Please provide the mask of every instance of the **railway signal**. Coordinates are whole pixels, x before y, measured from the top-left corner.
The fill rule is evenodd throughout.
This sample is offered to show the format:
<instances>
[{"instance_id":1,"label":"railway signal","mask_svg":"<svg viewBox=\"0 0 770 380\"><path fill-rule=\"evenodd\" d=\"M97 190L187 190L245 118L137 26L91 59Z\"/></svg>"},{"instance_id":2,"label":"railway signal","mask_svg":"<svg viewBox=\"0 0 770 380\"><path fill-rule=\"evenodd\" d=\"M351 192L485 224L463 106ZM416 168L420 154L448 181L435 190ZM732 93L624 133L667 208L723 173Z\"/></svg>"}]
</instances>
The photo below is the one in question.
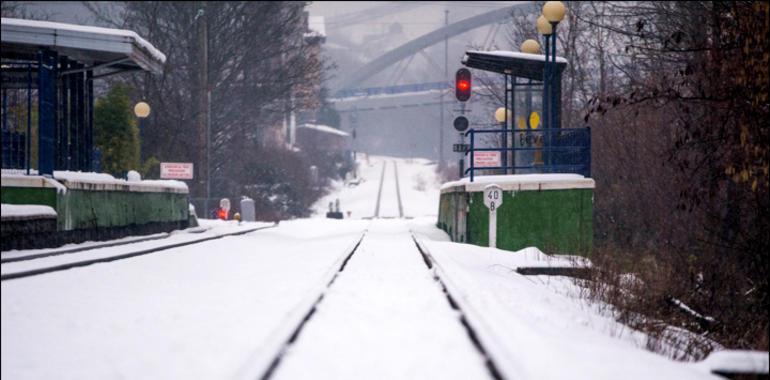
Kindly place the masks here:
<instances>
[{"instance_id":1,"label":"railway signal","mask_svg":"<svg viewBox=\"0 0 770 380\"><path fill-rule=\"evenodd\" d=\"M460 68L456 73L456 96L457 100L463 102L467 101L470 97L472 88L471 81L471 72L465 68Z\"/></svg>"},{"instance_id":2,"label":"railway signal","mask_svg":"<svg viewBox=\"0 0 770 380\"><path fill-rule=\"evenodd\" d=\"M454 119L453 125L455 129L459 132L463 132L468 128L469 124L469 123L468 119L464 116L459 116Z\"/></svg>"}]
</instances>

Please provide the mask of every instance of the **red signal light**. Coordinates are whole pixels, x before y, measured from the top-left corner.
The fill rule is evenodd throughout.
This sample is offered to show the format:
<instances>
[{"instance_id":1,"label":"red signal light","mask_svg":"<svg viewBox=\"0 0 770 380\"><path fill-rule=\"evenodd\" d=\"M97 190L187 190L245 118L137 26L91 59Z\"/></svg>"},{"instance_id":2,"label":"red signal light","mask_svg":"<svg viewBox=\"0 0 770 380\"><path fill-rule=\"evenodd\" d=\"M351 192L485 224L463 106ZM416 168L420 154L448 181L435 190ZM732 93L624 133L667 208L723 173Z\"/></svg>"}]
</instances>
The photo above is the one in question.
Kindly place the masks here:
<instances>
[{"instance_id":1,"label":"red signal light","mask_svg":"<svg viewBox=\"0 0 770 380\"><path fill-rule=\"evenodd\" d=\"M471 73L467 68L462 68L457 71L456 76L456 96L457 100L464 102L470 98L471 92Z\"/></svg>"}]
</instances>

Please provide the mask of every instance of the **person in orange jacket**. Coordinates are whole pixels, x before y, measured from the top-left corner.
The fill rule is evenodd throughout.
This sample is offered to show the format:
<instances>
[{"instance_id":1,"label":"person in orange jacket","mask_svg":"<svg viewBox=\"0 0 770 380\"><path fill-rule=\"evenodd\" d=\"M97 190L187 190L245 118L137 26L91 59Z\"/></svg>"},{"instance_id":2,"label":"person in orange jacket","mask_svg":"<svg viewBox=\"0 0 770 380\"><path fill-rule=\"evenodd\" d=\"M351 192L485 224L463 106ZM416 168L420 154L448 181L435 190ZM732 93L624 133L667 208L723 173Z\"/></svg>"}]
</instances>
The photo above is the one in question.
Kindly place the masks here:
<instances>
[{"instance_id":1,"label":"person in orange jacket","mask_svg":"<svg viewBox=\"0 0 770 380\"><path fill-rule=\"evenodd\" d=\"M220 208L217 213L218 220L219 219L224 220L228 220L228 210L224 208Z\"/></svg>"}]
</instances>

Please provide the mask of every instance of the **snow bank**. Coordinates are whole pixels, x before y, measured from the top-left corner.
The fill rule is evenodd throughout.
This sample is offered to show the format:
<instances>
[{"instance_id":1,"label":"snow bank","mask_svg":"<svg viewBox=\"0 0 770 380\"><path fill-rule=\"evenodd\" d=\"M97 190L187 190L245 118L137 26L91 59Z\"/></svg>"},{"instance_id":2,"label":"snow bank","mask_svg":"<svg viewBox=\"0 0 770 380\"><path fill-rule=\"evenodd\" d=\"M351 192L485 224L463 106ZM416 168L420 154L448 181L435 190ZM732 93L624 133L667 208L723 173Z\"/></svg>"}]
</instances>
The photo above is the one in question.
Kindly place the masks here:
<instances>
[{"instance_id":1,"label":"snow bank","mask_svg":"<svg viewBox=\"0 0 770 380\"><path fill-rule=\"evenodd\" d=\"M5 204L1 204L0 212L2 216L2 220L24 220L46 218L57 218L57 213L51 206L35 205L25 205Z\"/></svg>"},{"instance_id":2,"label":"snow bank","mask_svg":"<svg viewBox=\"0 0 770 380\"><path fill-rule=\"evenodd\" d=\"M580 289L569 279L562 277L519 275L514 269L519 266L540 265L543 261L542 253L532 248L514 252L443 241L433 241L419 232L417 236L423 250L433 259L435 270L465 313L471 326L475 328L481 341L506 378L527 379L646 379L716 379L717 377L684 363L676 362L645 350L646 335L631 329L600 313L595 306L579 297Z\"/></svg>"},{"instance_id":3,"label":"snow bank","mask_svg":"<svg viewBox=\"0 0 770 380\"><path fill-rule=\"evenodd\" d=\"M503 175L475 176L472 183L469 177L443 184L441 187L441 193L456 191L458 187L465 191L482 191L488 184L497 184L505 191L538 190L575 189L579 189L583 188L592 189L596 186L593 179L577 174L516 174L514 175Z\"/></svg>"},{"instance_id":4,"label":"snow bank","mask_svg":"<svg viewBox=\"0 0 770 380\"><path fill-rule=\"evenodd\" d=\"M725 350L711 353L707 358L694 365L697 367L715 373L742 374L762 374L767 375L770 371L770 360L767 352L759 351L735 350Z\"/></svg>"}]
</instances>

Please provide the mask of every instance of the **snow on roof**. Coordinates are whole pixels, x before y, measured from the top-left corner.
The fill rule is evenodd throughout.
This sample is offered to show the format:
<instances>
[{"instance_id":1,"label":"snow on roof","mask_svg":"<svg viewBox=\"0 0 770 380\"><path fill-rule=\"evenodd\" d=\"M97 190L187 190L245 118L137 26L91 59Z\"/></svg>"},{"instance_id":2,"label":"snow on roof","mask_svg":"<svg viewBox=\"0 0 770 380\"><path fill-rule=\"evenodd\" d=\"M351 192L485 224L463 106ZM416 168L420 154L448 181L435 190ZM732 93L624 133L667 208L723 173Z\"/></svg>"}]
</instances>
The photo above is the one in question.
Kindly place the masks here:
<instances>
[{"instance_id":1,"label":"snow on roof","mask_svg":"<svg viewBox=\"0 0 770 380\"><path fill-rule=\"evenodd\" d=\"M309 32L308 34L319 37L326 37L325 26L325 20L323 16L309 16L308 21L308 26Z\"/></svg>"},{"instance_id":2,"label":"snow on roof","mask_svg":"<svg viewBox=\"0 0 770 380\"><path fill-rule=\"evenodd\" d=\"M108 190L138 191L141 192L165 192L188 193L188 186L182 181L170 180L155 180L127 181L123 179L117 179L110 175L104 173L84 172L62 171L53 171L54 179L64 182L67 187L73 189ZM87 185L100 185L98 189Z\"/></svg>"},{"instance_id":3,"label":"snow on roof","mask_svg":"<svg viewBox=\"0 0 770 380\"><path fill-rule=\"evenodd\" d=\"M162 64L166 62L166 56L134 31L45 21L9 18L2 18L2 42L7 43L34 44L97 51L104 51L116 53L130 53L130 48L126 50L125 43L136 46ZM143 67L149 71L150 67Z\"/></svg>"},{"instance_id":4,"label":"snow on roof","mask_svg":"<svg viewBox=\"0 0 770 380\"><path fill-rule=\"evenodd\" d=\"M2 169L2 174L1 181L3 187L22 187L45 188L55 188L58 193L66 193L67 190L65 186L53 179L37 175L37 170L31 171L32 175L25 175L25 170L11 169Z\"/></svg>"},{"instance_id":5,"label":"snow on roof","mask_svg":"<svg viewBox=\"0 0 770 380\"><path fill-rule=\"evenodd\" d=\"M315 130L320 132L333 134L346 137L350 135L345 132L332 127L326 125L314 124L302 124L297 128L302 128Z\"/></svg>"},{"instance_id":6,"label":"snow on roof","mask_svg":"<svg viewBox=\"0 0 770 380\"><path fill-rule=\"evenodd\" d=\"M508 58L513 58L530 60L534 60L544 62L545 60L545 56L541 54L532 54L519 52L498 50L496 51L484 51L472 50L467 52L468 53L482 54L501 57ZM556 62L563 63L567 64L567 60L565 58L557 56L556 58ZM463 60L464 61L468 60L465 57Z\"/></svg>"},{"instance_id":7,"label":"snow on roof","mask_svg":"<svg viewBox=\"0 0 770 380\"><path fill-rule=\"evenodd\" d=\"M492 184L497 184L505 191L544 190L594 188L595 184L594 180L578 174L517 174L515 175L503 175L475 176L472 183L468 177L456 181L444 183L441 187L441 193L452 192L457 190L474 192L479 191L483 191L486 186Z\"/></svg>"},{"instance_id":8,"label":"snow on roof","mask_svg":"<svg viewBox=\"0 0 770 380\"><path fill-rule=\"evenodd\" d=\"M57 218L57 213L51 206L37 205L27 205L5 204L0 204L0 212L2 220L24 220L46 218Z\"/></svg>"}]
</instances>

